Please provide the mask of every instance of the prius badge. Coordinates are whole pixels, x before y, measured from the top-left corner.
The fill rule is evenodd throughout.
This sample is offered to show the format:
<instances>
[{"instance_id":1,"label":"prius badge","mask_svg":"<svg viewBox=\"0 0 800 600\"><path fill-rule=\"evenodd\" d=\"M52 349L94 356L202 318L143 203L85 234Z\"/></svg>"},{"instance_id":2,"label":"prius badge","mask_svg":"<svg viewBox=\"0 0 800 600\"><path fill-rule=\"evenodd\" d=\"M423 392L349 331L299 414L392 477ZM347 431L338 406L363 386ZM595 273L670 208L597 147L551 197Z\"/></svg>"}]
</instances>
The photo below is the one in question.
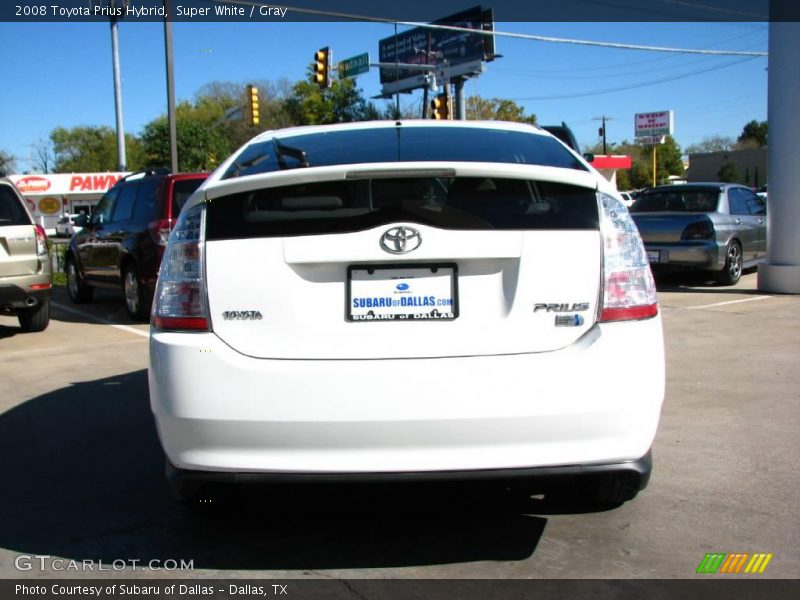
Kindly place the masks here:
<instances>
[{"instance_id":1,"label":"prius badge","mask_svg":"<svg viewBox=\"0 0 800 600\"><path fill-rule=\"evenodd\" d=\"M414 228L406 226L393 227L384 232L380 239L380 245L383 250L392 254L402 254L410 252L418 248L421 244L422 240L420 232Z\"/></svg>"}]
</instances>

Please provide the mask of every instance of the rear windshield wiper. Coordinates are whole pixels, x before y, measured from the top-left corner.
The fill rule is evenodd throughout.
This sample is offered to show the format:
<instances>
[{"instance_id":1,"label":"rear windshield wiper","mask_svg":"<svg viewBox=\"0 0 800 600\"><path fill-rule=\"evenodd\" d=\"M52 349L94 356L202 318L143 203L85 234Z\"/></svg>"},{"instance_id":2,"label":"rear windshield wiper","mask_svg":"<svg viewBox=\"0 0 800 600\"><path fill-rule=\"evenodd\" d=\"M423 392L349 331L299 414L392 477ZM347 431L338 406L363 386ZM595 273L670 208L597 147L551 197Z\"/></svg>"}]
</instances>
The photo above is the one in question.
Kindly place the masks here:
<instances>
[{"instance_id":1,"label":"rear windshield wiper","mask_svg":"<svg viewBox=\"0 0 800 600\"><path fill-rule=\"evenodd\" d=\"M307 159L307 155L304 150L284 145L277 141L277 139L273 138L273 143L277 160L281 169L289 168L283 156L288 156L299 161L298 167L309 167L310 165Z\"/></svg>"}]
</instances>

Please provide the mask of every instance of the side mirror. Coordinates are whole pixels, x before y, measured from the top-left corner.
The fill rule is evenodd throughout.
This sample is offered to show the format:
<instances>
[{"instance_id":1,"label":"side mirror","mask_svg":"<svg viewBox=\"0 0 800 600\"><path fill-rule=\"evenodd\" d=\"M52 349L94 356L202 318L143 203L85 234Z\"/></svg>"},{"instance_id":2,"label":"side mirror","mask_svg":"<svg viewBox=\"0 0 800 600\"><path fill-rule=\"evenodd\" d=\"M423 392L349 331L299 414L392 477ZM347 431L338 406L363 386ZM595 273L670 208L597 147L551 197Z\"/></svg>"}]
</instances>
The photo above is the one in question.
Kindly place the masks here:
<instances>
[{"instance_id":1,"label":"side mirror","mask_svg":"<svg viewBox=\"0 0 800 600\"><path fill-rule=\"evenodd\" d=\"M590 163L591 163L594 161L595 155L591 153L584 153L583 156L586 161Z\"/></svg>"}]
</instances>

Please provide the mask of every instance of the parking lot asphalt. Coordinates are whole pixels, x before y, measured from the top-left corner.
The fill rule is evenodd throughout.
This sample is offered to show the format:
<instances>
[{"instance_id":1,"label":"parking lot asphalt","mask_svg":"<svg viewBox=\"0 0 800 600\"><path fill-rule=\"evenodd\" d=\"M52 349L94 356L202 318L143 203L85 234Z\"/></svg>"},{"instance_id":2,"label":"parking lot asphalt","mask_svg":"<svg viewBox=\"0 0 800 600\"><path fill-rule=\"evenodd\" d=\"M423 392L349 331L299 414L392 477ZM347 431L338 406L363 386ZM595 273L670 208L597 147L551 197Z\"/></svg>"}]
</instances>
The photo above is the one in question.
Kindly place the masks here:
<instances>
[{"instance_id":1,"label":"parking lot asphalt","mask_svg":"<svg viewBox=\"0 0 800 600\"><path fill-rule=\"evenodd\" d=\"M800 298L759 293L755 273L747 273L735 287L717 287L697 277L658 277L659 299L664 320L667 355L667 395L653 452L655 464L650 486L633 501L611 510L596 511L539 497L517 498L495 490L420 488L333 488L253 492L233 509L191 514L173 503L163 477L163 458L149 411L147 385L147 325L129 321L118 293L101 291L92 305L72 306L62 288L55 290L51 326L43 333L22 335L14 318L0 316L0 468L5 476L0 497L0 578L111 577L586 578L691 578L707 552L763 552L775 555L764 574L726 577L795 578L800 571L798 453L797 431L800 424ZM69 562L39 564L20 557L46 555L95 565L81 570L65 570ZM192 562L193 570L147 570L171 560ZM625 356L619 356L619 377L625 377ZM120 567L99 572L100 564Z\"/></svg>"}]
</instances>

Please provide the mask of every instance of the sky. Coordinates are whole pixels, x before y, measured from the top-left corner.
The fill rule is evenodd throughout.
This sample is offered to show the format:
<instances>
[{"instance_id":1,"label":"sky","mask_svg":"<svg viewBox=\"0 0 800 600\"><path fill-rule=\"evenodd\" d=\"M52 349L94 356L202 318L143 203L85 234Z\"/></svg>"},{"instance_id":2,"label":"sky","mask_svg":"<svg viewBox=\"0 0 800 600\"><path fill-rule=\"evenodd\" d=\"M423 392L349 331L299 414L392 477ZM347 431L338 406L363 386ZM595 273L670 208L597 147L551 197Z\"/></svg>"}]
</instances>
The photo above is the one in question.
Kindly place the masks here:
<instances>
[{"instance_id":1,"label":"sky","mask_svg":"<svg viewBox=\"0 0 800 600\"><path fill-rule=\"evenodd\" d=\"M568 123L582 147L599 142L597 116L608 115L607 138L610 143L633 139L634 113L674 110L675 137L682 148L714 135L737 137L747 121L767 119L767 58L761 57L706 56L580 46L497 37L496 50L503 57L487 64L486 73L466 81L466 94L512 99L536 116L542 125ZM97 125L115 126L110 26L106 23L0 23L0 52L4 58L5 74L0 91L0 149L15 156L18 173L32 170L32 148L58 126ZM189 101L206 82L230 81L244 85L252 80L302 80L316 48L330 46L336 60L366 52L377 62L378 40L394 33L393 25L361 22L331 23L266 22L257 23L175 22L173 28L176 99ZM497 22L495 30L567 38L699 49L767 52L768 28L767 23L571 23ZM122 21L118 24L125 132L139 134L146 123L167 112L163 24ZM357 83L367 98L380 94L377 68L358 77ZM401 105L421 110L422 91L401 95Z\"/></svg>"}]
</instances>

